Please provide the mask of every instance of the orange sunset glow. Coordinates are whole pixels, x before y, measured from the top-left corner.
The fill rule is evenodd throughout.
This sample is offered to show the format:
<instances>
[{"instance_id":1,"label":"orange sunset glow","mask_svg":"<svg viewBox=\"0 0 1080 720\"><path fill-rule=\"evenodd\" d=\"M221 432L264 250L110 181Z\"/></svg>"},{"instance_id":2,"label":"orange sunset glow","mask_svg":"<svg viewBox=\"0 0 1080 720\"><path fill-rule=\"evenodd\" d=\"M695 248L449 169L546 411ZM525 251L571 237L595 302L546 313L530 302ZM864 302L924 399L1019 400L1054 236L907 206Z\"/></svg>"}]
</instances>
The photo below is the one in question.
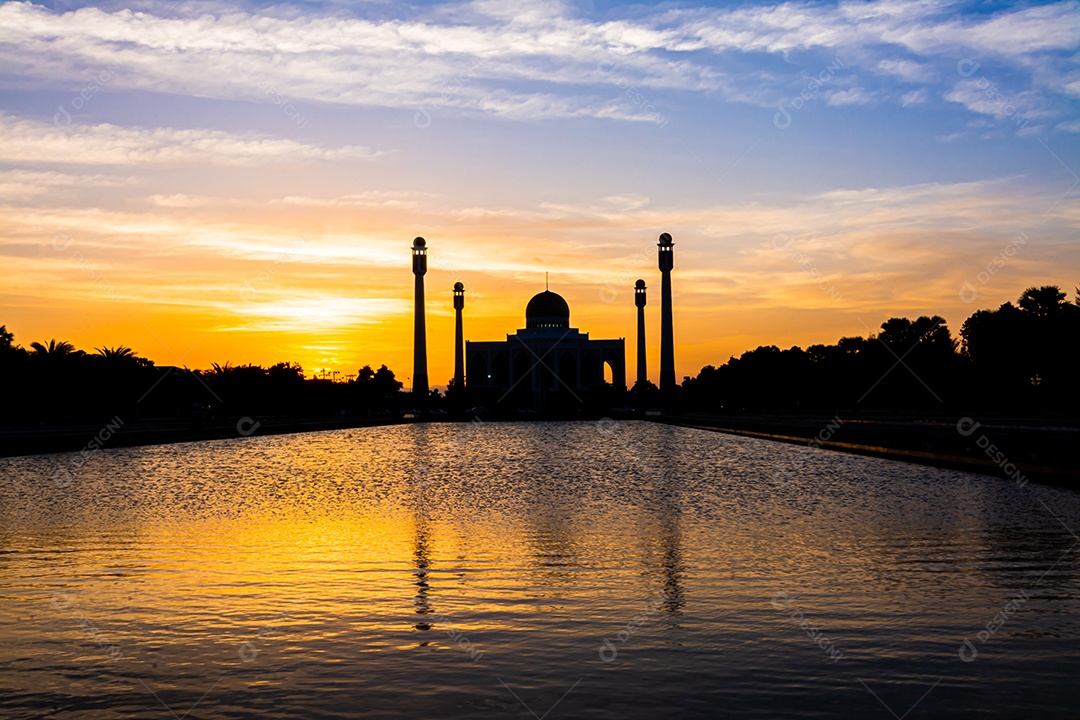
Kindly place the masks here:
<instances>
[{"instance_id":1,"label":"orange sunset glow","mask_svg":"<svg viewBox=\"0 0 1080 720\"><path fill-rule=\"evenodd\" d=\"M438 386L452 376L453 313L449 289L459 279L466 285L466 338L499 339L523 326L524 301L543 288L545 271L572 307L572 323L599 336L626 337L630 356L634 342L632 284L639 277L658 287L654 230L669 230L675 237L676 358L679 377L761 344L811 344L864 333L889 315L941 313L959 319L972 309L958 294L995 243L1009 245L1032 214L992 182L948 187L929 185L886 191L831 193L792 207L648 208L644 198L604 197L587 206L541 204L530 210L443 207L446 199L391 192L324 198L285 196L263 200L152 194L124 209L13 206L4 212L7 241L33 251L9 259L6 289L11 328L24 338L62 337L83 348L126 343L160 364L197 368L228 360L268 365L281 360L300 362L309 373L324 369L352 374L360 365L386 363L407 377L411 361L412 286L408 260L412 231L421 229L429 241L428 314L431 379ZM990 307L1011 298L1019 282L1055 280L1052 258L1074 249L1050 240L1041 249L1031 240L978 298ZM12 171L8 179L43 183L39 203L66 178ZM1061 222L1080 221L1069 205L1056 209ZM653 349L659 322L647 324ZM836 231L825 238L809 227Z\"/></svg>"}]
</instances>

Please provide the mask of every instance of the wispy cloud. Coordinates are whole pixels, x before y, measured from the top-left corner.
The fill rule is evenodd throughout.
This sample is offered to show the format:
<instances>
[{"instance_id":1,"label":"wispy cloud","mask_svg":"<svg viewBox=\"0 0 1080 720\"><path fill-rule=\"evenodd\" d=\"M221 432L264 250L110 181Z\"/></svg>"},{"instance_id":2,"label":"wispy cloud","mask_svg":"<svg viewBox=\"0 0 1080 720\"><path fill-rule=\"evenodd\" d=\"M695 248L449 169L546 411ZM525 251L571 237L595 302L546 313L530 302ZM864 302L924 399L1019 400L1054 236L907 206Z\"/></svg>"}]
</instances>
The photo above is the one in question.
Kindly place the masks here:
<instances>
[{"instance_id":1,"label":"wispy cloud","mask_svg":"<svg viewBox=\"0 0 1080 720\"><path fill-rule=\"evenodd\" d=\"M397 275L408 239L401 236L400 227L443 227L433 269L450 265L481 273L537 272L536 255L541 254L563 273L584 282L604 282L635 248L634 238L643 238L650 253L654 227L671 227L671 218L679 218L673 232L693 233L694 272L712 276L726 273L729 257L757 258L761 264L745 266L747 273L786 265L771 241L778 232L843 261L837 272L852 272L850 249L859 245L880 264L873 269L909 267L913 258L961 258L1002 236L1039 227L1052 234L1072 233L1080 218L1069 215L1064 203L1048 214L1053 198L1012 178L988 181L837 190L780 203L761 198L750 204L725 204L688 208L660 205L641 195L608 196L573 204L540 203L530 208L495 207L463 209L392 201L382 227L356 231L353 210L365 203L407 197L382 193L326 198L230 199L225 206L233 219L222 220L212 199L193 196L153 196L151 212L66 208L6 208L0 214L7 242L20 244L33 239L46 244L54 231L78 235L80 245L117 264L145 269L160 260L163 268L176 269L179 256L189 256L204 277L222 277L247 267L259 270L287 254L290 274L297 280L310 270L315 281L329 273L347 277L358 267L380 268ZM288 222L266 214L266 209L298 203L322 212L319 229L307 228L303 220ZM904 245L876 247L868 239L902 234ZM467 230L449 229L467 219ZM953 234L950 243L941 243L941 234Z\"/></svg>"},{"instance_id":2,"label":"wispy cloud","mask_svg":"<svg viewBox=\"0 0 1080 720\"><path fill-rule=\"evenodd\" d=\"M1053 117L1054 113L1043 106L1041 95L1033 91L1027 91L1011 93L1006 89L1002 89L985 77L961 80L945 96L946 100L962 104L974 113L991 116L999 120L1009 119L1016 121L1018 125L1023 125L1025 120Z\"/></svg>"},{"instance_id":3,"label":"wispy cloud","mask_svg":"<svg viewBox=\"0 0 1080 720\"><path fill-rule=\"evenodd\" d=\"M109 124L81 125L59 128L51 124L0 114L0 160L16 164L31 163L101 165L145 165L254 167L277 163L298 163L339 160L371 160L380 154L361 146L327 148L286 139L255 135L241 135L218 130L194 129L122 127Z\"/></svg>"},{"instance_id":4,"label":"wispy cloud","mask_svg":"<svg viewBox=\"0 0 1080 720\"><path fill-rule=\"evenodd\" d=\"M301 14L272 8L249 14L226 6L202 5L199 16L177 12L166 18L151 13L84 8L62 13L20 1L0 5L0 57L9 85L30 82L81 83L108 67L111 89L131 89L230 99L267 100L267 90L304 101L402 108L437 102L442 107L520 120L588 116L626 120L641 119L610 102L611 67L637 87L717 95L729 101L768 105L798 90L802 72L821 60L817 55L840 53L858 59L858 82L867 88L872 78L927 85L955 75L956 61L971 56L1033 68L1031 77L1014 79L1013 91L1034 90L1049 98L1068 94L1067 83L1038 70L1059 62L1054 55L1080 47L1076 1L959 17L937 3L881 0L870 3L811 4L790 2L763 6L664 9L623 19L591 20L556 2L537 7L480 2L436 6L421 17L375 19ZM770 53L791 64L791 71L741 71L732 59L752 57Z\"/></svg>"},{"instance_id":5,"label":"wispy cloud","mask_svg":"<svg viewBox=\"0 0 1080 720\"><path fill-rule=\"evenodd\" d=\"M929 99L929 93L924 87L904 94L901 98L901 103L902 107L907 107L911 105L916 105L924 103Z\"/></svg>"},{"instance_id":6,"label":"wispy cloud","mask_svg":"<svg viewBox=\"0 0 1080 720\"><path fill-rule=\"evenodd\" d=\"M880 73L896 77L909 83L927 83L934 79L936 73L932 67L908 60L885 59L879 62L876 68Z\"/></svg>"},{"instance_id":7,"label":"wispy cloud","mask_svg":"<svg viewBox=\"0 0 1080 720\"><path fill-rule=\"evenodd\" d=\"M762 342L819 342L860 331L857 317L934 311L958 322L973 310L956 295L964 279L978 272L1020 231L1031 236L1022 256L1010 262L980 296L995 304L1015 296L1018 285L1041 281L1063 283L1056 275L1080 262L1080 252L1070 240L1080 229L1075 203L1053 203L1060 191L1048 192L1020 177L983 181L840 189L782 201L759 195L746 203L671 206L635 192L586 198L574 204L545 202L518 208L495 204L459 209L451 200L380 191L335 196L229 197L225 202L194 195L151 196L140 206L136 201L141 186L126 189L143 211L69 207L0 207L0 251L11 279L4 291L7 302L41 308L104 303L98 279L106 278L130 307L172 326L210 329L234 340L237 330L251 341L213 356L213 343L189 359L196 367L226 358L265 362L295 358L311 366L332 360L300 346L336 341L341 349L333 363L388 362L395 368L408 367L411 277L408 273L408 227L434 228L429 277L432 342L448 343L453 331L448 289L459 278L468 286L471 338L497 337L517 325L526 297L542 284L543 270L551 268L584 330L626 336L632 317L623 301L611 306L599 300L605 287L624 288L627 302L633 281L653 269L657 228L676 235L679 273L680 334L694 339L681 357L690 371ZM839 303L826 295L802 267L808 263L840 293ZM793 308L804 314L806 329L794 334L789 320ZM49 241L59 231L73 242L60 253ZM318 220L274 214L316 209ZM89 180L72 176L59 182L78 184ZM443 354L433 358L449 374ZM717 314L728 319L718 332Z\"/></svg>"},{"instance_id":8,"label":"wispy cloud","mask_svg":"<svg viewBox=\"0 0 1080 720\"><path fill-rule=\"evenodd\" d=\"M869 103L874 98L862 88L852 88L848 90L840 90L827 94L827 104L831 106L862 105Z\"/></svg>"},{"instance_id":9,"label":"wispy cloud","mask_svg":"<svg viewBox=\"0 0 1080 720\"><path fill-rule=\"evenodd\" d=\"M31 171L14 168L0 176L0 201L21 201L31 198L40 198L47 196L52 199L70 199L78 196L78 191L90 189L131 187L139 183L138 178L98 174L73 174L51 171Z\"/></svg>"}]
</instances>

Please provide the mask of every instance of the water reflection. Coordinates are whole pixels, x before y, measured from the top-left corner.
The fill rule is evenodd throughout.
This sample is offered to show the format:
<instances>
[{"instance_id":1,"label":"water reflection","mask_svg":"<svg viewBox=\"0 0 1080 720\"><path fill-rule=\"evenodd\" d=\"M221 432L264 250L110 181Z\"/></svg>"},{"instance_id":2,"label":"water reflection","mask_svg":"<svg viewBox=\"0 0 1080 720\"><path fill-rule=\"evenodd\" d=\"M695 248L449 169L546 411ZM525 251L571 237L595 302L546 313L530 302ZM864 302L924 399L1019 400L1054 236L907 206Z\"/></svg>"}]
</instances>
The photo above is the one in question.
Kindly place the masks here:
<instances>
[{"instance_id":1,"label":"water reflection","mask_svg":"<svg viewBox=\"0 0 1080 720\"><path fill-rule=\"evenodd\" d=\"M341 717L454 717L539 715L555 704L551 717L711 717L718 707L748 717L888 716L883 702L900 715L933 684L918 710L921 718L1009 711L1051 715L1075 701L1080 594L1073 528L1080 526L1080 502L1074 493L951 472L645 423L418 425L109 451L96 454L68 488L46 482L53 458L15 458L0 462L0 717L168 716L159 699L182 712L211 687L191 717ZM978 636L1004 608L1016 608L983 643ZM970 662L957 653L967 639L978 652ZM777 484L777 468L799 469Z\"/></svg>"},{"instance_id":2,"label":"water reflection","mask_svg":"<svg viewBox=\"0 0 1080 720\"><path fill-rule=\"evenodd\" d=\"M430 484L437 481L430 469L432 463L431 450L425 426L411 425L413 471L411 475L412 489L414 536L413 548L416 594L413 600L415 612L421 616L414 626L417 630L428 631L432 627L425 616L433 613L429 597L428 569L430 565L430 529L426 513L428 501L426 490ZM428 641L422 640L420 646L426 646Z\"/></svg>"},{"instance_id":3,"label":"water reflection","mask_svg":"<svg viewBox=\"0 0 1080 720\"><path fill-rule=\"evenodd\" d=\"M428 574L427 570L430 565L429 552L429 532L426 521L419 513L416 518L414 553L416 571L413 575L416 579L415 585L417 589L413 602L416 614L425 615L432 613L431 603L428 595L429 591ZM431 625L422 617L415 625L415 629L426 631L431 629Z\"/></svg>"}]
</instances>

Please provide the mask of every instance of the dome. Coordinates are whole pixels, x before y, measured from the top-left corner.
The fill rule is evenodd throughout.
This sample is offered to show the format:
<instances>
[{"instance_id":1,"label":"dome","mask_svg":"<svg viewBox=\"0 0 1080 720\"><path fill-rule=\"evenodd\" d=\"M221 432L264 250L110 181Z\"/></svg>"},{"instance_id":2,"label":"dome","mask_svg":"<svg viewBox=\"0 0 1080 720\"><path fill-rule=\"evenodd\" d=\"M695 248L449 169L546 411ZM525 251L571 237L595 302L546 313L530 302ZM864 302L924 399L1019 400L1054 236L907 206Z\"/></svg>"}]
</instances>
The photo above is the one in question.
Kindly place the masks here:
<instances>
[{"instance_id":1,"label":"dome","mask_svg":"<svg viewBox=\"0 0 1080 720\"><path fill-rule=\"evenodd\" d=\"M549 291L545 291L535 295L529 302L526 308L526 328L553 327L569 328L570 309L564 298L557 294Z\"/></svg>"}]
</instances>

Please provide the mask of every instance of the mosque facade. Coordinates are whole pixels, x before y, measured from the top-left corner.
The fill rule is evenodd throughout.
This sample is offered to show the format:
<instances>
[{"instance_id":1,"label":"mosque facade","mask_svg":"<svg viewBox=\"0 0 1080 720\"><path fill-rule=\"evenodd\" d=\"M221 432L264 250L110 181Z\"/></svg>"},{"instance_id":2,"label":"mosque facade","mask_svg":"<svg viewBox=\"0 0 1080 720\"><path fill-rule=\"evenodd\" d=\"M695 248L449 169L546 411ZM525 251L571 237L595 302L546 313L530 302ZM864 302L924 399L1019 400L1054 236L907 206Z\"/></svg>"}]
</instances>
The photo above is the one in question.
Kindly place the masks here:
<instances>
[{"instance_id":1,"label":"mosque facade","mask_svg":"<svg viewBox=\"0 0 1080 720\"><path fill-rule=\"evenodd\" d=\"M619 391L626 391L625 339L593 339L570 324L570 307L563 297L549 290L537 294L527 303L525 327L499 341L463 341L464 284L456 282L453 289L455 316L455 367L452 385L457 393L467 392L473 398L525 407L546 408L568 403L571 398L580 404L585 396L609 386ZM669 399L676 388L675 377L671 275L673 267L673 242L670 234L662 233L658 243L658 266L662 278L661 304L660 391ZM427 354L424 285L427 266L427 244L423 237L416 237L412 246L415 301L413 394L420 407L428 400ZM637 381L647 383L645 339L646 285L640 278L634 288L638 333Z\"/></svg>"},{"instance_id":2,"label":"mosque facade","mask_svg":"<svg viewBox=\"0 0 1080 720\"><path fill-rule=\"evenodd\" d=\"M466 341L465 348L467 385L470 391L482 389L520 398L531 398L540 406L546 405L546 400L559 396L581 396L605 384L605 364L609 369L612 387L625 389L625 339L591 339L588 334L570 326L570 308L565 299L556 293L546 290L532 297L527 306L525 327L499 341Z\"/></svg>"}]
</instances>

